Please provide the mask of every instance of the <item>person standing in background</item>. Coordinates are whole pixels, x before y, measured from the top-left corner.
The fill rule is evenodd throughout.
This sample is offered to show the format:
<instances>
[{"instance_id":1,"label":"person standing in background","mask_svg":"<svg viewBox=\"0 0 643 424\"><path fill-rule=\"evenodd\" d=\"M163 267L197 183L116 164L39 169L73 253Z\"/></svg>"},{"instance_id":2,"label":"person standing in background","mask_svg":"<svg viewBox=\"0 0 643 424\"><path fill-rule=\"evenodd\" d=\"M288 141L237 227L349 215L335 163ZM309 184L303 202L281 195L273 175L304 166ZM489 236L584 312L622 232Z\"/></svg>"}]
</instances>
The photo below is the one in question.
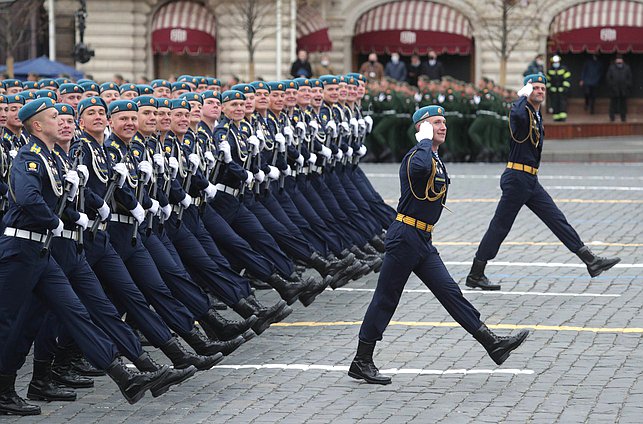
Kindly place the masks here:
<instances>
[{"instance_id":1,"label":"person standing in background","mask_svg":"<svg viewBox=\"0 0 643 424\"><path fill-rule=\"evenodd\" d=\"M384 68L382 64L378 62L378 58L376 53L369 53L368 61L363 63L360 68L359 72L367 77L369 81L379 81L383 78L384 74Z\"/></svg>"},{"instance_id":2,"label":"person standing in background","mask_svg":"<svg viewBox=\"0 0 643 424\"><path fill-rule=\"evenodd\" d=\"M591 114L594 114L594 107L596 95L596 91L599 85L603 71L603 67L597 55L593 54L590 58L588 58L584 64L581 75L580 86L584 89L585 102L584 109Z\"/></svg>"},{"instance_id":3,"label":"person standing in background","mask_svg":"<svg viewBox=\"0 0 643 424\"><path fill-rule=\"evenodd\" d=\"M391 60L386 64L385 71L385 76L390 77L398 81L402 82L406 81L407 75L406 65L400 61L400 57L399 53L391 53Z\"/></svg>"},{"instance_id":4,"label":"person standing in background","mask_svg":"<svg viewBox=\"0 0 643 424\"><path fill-rule=\"evenodd\" d=\"M632 86L632 74L629 65L624 62L622 55L618 54L614 62L609 66L606 77L608 86L610 91L610 104L609 111L610 121L614 122L616 113L620 113L622 123L626 121L627 107L627 95Z\"/></svg>"},{"instance_id":5,"label":"person standing in background","mask_svg":"<svg viewBox=\"0 0 643 424\"><path fill-rule=\"evenodd\" d=\"M429 50L428 55L428 61L426 65L426 70L430 80L441 80L445 73L443 65L441 61L437 60L437 53L433 50Z\"/></svg>"},{"instance_id":6,"label":"person standing in background","mask_svg":"<svg viewBox=\"0 0 643 424\"><path fill-rule=\"evenodd\" d=\"M292 64L290 73L293 78L303 77L304 78L312 78L312 69L309 61L308 60L308 54L306 50L300 49L298 52L297 59ZM237 80L236 84L240 83Z\"/></svg>"}]
</instances>

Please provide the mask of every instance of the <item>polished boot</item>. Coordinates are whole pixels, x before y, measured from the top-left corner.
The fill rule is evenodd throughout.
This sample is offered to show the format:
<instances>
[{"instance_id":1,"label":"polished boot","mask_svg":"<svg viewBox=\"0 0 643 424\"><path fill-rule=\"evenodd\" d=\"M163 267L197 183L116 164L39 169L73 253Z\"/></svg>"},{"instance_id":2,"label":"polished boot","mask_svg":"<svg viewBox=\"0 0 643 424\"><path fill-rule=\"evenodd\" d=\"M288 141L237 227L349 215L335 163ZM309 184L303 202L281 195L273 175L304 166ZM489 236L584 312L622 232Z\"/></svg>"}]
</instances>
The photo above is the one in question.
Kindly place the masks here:
<instances>
[{"instance_id":1,"label":"polished boot","mask_svg":"<svg viewBox=\"0 0 643 424\"><path fill-rule=\"evenodd\" d=\"M15 387L16 374L12 375L0 374L0 415L18 415L22 416L33 415L39 415L41 412L40 406L28 404L24 399L16 394Z\"/></svg>"},{"instance_id":2,"label":"polished boot","mask_svg":"<svg viewBox=\"0 0 643 424\"><path fill-rule=\"evenodd\" d=\"M473 334L474 338L485 348L492 359L497 365L501 365L509 356L511 352L523 343L530 331L526 330L522 330L517 334L513 336L498 336L491 331L485 324L482 324L480 328Z\"/></svg>"},{"instance_id":3,"label":"polished boot","mask_svg":"<svg viewBox=\"0 0 643 424\"><path fill-rule=\"evenodd\" d=\"M82 353L78 348L74 348L71 363L72 369L82 376L91 377L105 376L105 372L96 368L88 362Z\"/></svg>"},{"instance_id":4,"label":"polished boot","mask_svg":"<svg viewBox=\"0 0 643 424\"><path fill-rule=\"evenodd\" d=\"M199 318L199 323L208 337L211 339L216 339L225 341L234 339L240 335L244 335L257 322L257 318L254 314L242 321L233 321L227 319L211 308L205 315Z\"/></svg>"},{"instance_id":5,"label":"polished boot","mask_svg":"<svg viewBox=\"0 0 643 424\"><path fill-rule=\"evenodd\" d=\"M221 352L224 355L228 355L242 345L245 341L242 336L238 336L234 339L229 341L212 340L205 336L196 326L189 333L181 334L181 337L197 354L207 356L214 355Z\"/></svg>"},{"instance_id":6,"label":"polished boot","mask_svg":"<svg viewBox=\"0 0 643 424\"><path fill-rule=\"evenodd\" d=\"M31 400L46 401L75 401L77 397L73 390L66 390L53 381L51 375L51 361L47 360L39 360L33 359L33 372L32 379L28 387L27 398Z\"/></svg>"},{"instance_id":7,"label":"polished boot","mask_svg":"<svg viewBox=\"0 0 643 424\"><path fill-rule=\"evenodd\" d=\"M117 357L108 367L107 374L117 385L125 398L130 404L134 404L144 397L145 392L163 379L170 369L165 365L159 370L151 372L140 372L134 371L126 366L121 357Z\"/></svg>"},{"instance_id":8,"label":"polished boot","mask_svg":"<svg viewBox=\"0 0 643 424\"><path fill-rule=\"evenodd\" d=\"M618 263L619 263L621 259L617 257L611 258L596 256L587 246L583 246L576 254L587 266L588 271L591 277L595 277L599 275L604 271L608 270Z\"/></svg>"},{"instance_id":9,"label":"polished boot","mask_svg":"<svg viewBox=\"0 0 643 424\"><path fill-rule=\"evenodd\" d=\"M307 287L299 280L292 276L289 280L285 279L276 273L274 273L267 282L277 291L282 299L289 305L291 305L297 301L299 296Z\"/></svg>"},{"instance_id":10,"label":"polished boot","mask_svg":"<svg viewBox=\"0 0 643 424\"><path fill-rule=\"evenodd\" d=\"M197 368L192 366L182 369L169 369L166 375L149 388L153 397L158 397L167 392L171 386L179 384L191 377L197 372ZM161 370L163 367L154 361L148 353L145 352L133 362L138 370L144 372L153 372Z\"/></svg>"},{"instance_id":11,"label":"polished boot","mask_svg":"<svg viewBox=\"0 0 643 424\"><path fill-rule=\"evenodd\" d=\"M348 374L352 378L365 380L367 383L385 385L390 384L392 381L390 377L380 374L378 369L373 362L373 354L375 346L375 342L369 343L360 340L358 343L358 347L356 355L351 364L349 369Z\"/></svg>"},{"instance_id":12,"label":"polished boot","mask_svg":"<svg viewBox=\"0 0 643 424\"><path fill-rule=\"evenodd\" d=\"M257 301L254 295L249 295L249 296L239 301L233 308L238 314L245 318L255 314L258 319L251 329L258 335L262 334L271 324L282 320L292 313L292 310L283 300L270 307L263 306Z\"/></svg>"},{"instance_id":13,"label":"polished boot","mask_svg":"<svg viewBox=\"0 0 643 424\"><path fill-rule=\"evenodd\" d=\"M321 280L310 279L309 283L307 284L307 288L299 297L300 302L306 307L313 303L316 297L324 291L330 284L333 278L330 275Z\"/></svg>"},{"instance_id":14,"label":"polished boot","mask_svg":"<svg viewBox=\"0 0 643 424\"><path fill-rule=\"evenodd\" d=\"M501 289L501 286L497 284L492 284L489 279L485 276L484 272L487 262L479 260L475 257L470 272L466 278L466 286L473 288L479 288L483 290L489 290L493 291Z\"/></svg>"},{"instance_id":15,"label":"polished boot","mask_svg":"<svg viewBox=\"0 0 643 424\"><path fill-rule=\"evenodd\" d=\"M383 241L381 237L376 235L368 242L380 253L385 253L386 250L384 241Z\"/></svg>"},{"instance_id":16,"label":"polished boot","mask_svg":"<svg viewBox=\"0 0 643 424\"><path fill-rule=\"evenodd\" d=\"M210 356L204 356L192 354L185 349L176 338L171 338L170 340L160 347L161 351L170 359L176 369L184 369L194 365L199 370L208 370L220 362L224 357L222 353L217 353Z\"/></svg>"},{"instance_id":17,"label":"polished boot","mask_svg":"<svg viewBox=\"0 0 643 424\"><path fill-rule=\"evenodd\" d=\"M354 255L350 254L351 255L345 257L340 260L330 261L327 260L317 253L316 252L311 255L307 264L316 270L317 270L322 277L325 277L329 275L333 275L341 271L350 265L354 260Z\"/></svg>"},{"instance_id":18,"label":"polished boot","mask_svg":"<svg viewBox=\"0 0 643 424\"><path fill-rule=\"evenodd\" d=\"M351 279L355 277L359 277L370 271L370 268L362 263L362 262L356 259L353 263L341 272L334 276L330 283L330 286L333 290L344 286L349 283Z\"/></svg>"},{"instance_id":19,"label":"polished boot","mask_svg":"<svg viewBox=\"0 0 643 424\"><path fill-rule=\"evenodd\" d=\"M382 252L380 252L376 249L369 243L367 243L367 244L360 248L360 250L361 250L368 255L370 255L377 256L377 257L381 256Z\"/></svg>"},{"instance_id":20,"label":"polished boot","mask_svg":"<svg viewBox=\"0 0 643 424\"><path fill-rule=\"evenodd\" d=\"M362 277L367 275L378 266L381 268L381 264L379 264L380 258L377 258L372 261L369 261L361 259L357 261L361 267L360 271L355 273L351 278L351 280L356 281Z\"/></svg>"},{"instance_id":21,"label":"polished boot","mask_svg":"<svg viewBox=\"0 0 643 424\"><path fill-rule=\"evenodd\" d=\"M90 388L94 386L94 382L93 379L79 375L72 366L73 354L72 350L59 347L56 351L51 371L52 380L59 384L73 388Z\"/></svg>"}]
</instances>

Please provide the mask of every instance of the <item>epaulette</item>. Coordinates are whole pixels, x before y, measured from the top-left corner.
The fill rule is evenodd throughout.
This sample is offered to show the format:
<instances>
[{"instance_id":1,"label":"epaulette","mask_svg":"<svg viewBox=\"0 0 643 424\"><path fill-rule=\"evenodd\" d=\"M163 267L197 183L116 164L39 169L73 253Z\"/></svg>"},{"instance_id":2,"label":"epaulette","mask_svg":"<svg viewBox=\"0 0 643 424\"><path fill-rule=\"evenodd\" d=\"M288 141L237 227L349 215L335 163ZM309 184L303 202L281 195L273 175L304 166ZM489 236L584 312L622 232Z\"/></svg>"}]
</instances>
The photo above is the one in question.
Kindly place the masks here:
<instances>
[{"instance_id":1,"label":"epaulette","mask_svg":"<svg viewBox=\"0 0 643 424\"><path fill-rule=\"evenodd\" d=\"M117 149L120 149L120 145L114 140L112 140L110 144L110 147L113 147Z\"/></svg>"},{"instance_id":2,"label":"epaulette","mask_svg":"<svg viewBox=\"0 0 643 424\"><path fill-rule=\"evenodd\" d=\"M41 152L41 147L37 145L34 142L30 148L30 152L32 152L38 154Z\"/></svg>"}]
</instances>

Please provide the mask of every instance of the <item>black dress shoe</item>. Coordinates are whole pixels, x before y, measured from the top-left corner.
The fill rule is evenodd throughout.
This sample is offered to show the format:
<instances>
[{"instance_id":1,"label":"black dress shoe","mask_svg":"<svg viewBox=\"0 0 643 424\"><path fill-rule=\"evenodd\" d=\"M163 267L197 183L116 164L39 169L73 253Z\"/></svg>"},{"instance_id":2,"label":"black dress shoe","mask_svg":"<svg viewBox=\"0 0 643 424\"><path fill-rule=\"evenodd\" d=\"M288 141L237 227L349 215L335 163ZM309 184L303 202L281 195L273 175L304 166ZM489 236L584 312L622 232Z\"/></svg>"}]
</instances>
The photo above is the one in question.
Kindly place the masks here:
<instances>
[{"instance_id":1,"label":"black dress shoe","mask_svg":"<svg viewBox=\"0 0 643 424\"><path fill-rule=\"evenodd\" d=\"M368 383L372 384L387 385L391 383L392 381L390 377L380 374L378 369L373 362L373 354L375 343L367 343L360 340L358 343L357 353L349 368L348 374L351 378L364 380Z\"/></svg>"}]
</instances>

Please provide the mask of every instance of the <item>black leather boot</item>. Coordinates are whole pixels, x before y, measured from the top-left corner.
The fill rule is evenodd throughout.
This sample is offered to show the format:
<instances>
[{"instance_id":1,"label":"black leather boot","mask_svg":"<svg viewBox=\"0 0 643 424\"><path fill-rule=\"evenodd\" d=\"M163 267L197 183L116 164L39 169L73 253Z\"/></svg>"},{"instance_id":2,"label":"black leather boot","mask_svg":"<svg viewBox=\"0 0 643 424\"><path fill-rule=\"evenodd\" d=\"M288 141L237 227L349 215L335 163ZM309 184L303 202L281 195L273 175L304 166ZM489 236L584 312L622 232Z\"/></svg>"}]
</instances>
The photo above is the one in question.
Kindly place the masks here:
<instances>
[{"instance_id":1,"label":"black leather boot","mask_svg":"<svg viewBox=\"0 0 643 424\"><path fill-rule=\"evenodd\" d=\"M576 254L587 266L588 271L591 277L595 277L599 275L604 271L608 270L621 261L622 260L618 257L609 258L596 256L587 246L583 246Z\"/></svg>"},{"instance_id":2,"label":"black leather boot","mask_svg":"<svg viewBox=\"0 0 643 424\"><path fill-rule=\"evenodd\" d=\"M254 295L249 295L248 297L240 300L233 308L238 314L245 318L255 314L258 319L251 329L258 335L262 334L271 324L282 320L292 313L292 310L283 300L270 307L266 307L258 302Z\"/></svg>"},{"instance_id":3,"label":"black leather boot","mask_svg":"<svg viewBox=\"0 0 643 424\"><path fill-rule=\"evenodd\" d=\"M386 250L384 241L383 241L381 237L376 235L368 242L380 253L385 253Z\"/></svg>"},{"instance_id":4,"label":"black leather boot","mask_svg":"<svg viewBox=\"0 0 643 424\"><path fill-rule=\"evenodd\" d=\"M371 255L379 257L381 254L381 252L380 252L368 243L367 244L360 248L360 250L361 250L368 255Z\"/></svg>"},{"instance_id":5,"label":"black leather boot","mask_svg":"<svg viewBox=\"0 0 643 424\"><path fill-rule=\"evenodd\" d=\"M350 366L348 374L352 378L365 380L367 383L385 385L390 384L392 381L390 377L380 374L378 369L373 362L373 354L375 346L375 342L369 343L360 340L358 343L357 353Z\"/></svg>"},{"instance_id":6,"label":"black leather boot","mask_svg":"<svg viewBox=\"0 0 643 424\"><path fill-rule=\"evenodd\" d=\"M16 375L12 375L0 374L0 415L15 415L24 416L41 414L40 406L28 404L24 399L17 395L15 388Z\"/></svg>"},{"instance_id":7,"label":"black leather boot","mask_svg":"<svg viewBox=\"0 0 643 424\"><path fill-rule=\"evenodd\" d=\"M239 336L246 334L257 321L257 317L253 315L242 321L233 321L227 319L211 308L206 314L198 319L199 323L208 337L211 339L216 339L225 341L234 339ZM244 336L245 341L249 340ZM250 333L254 335L251 331Z\"/></svg>"},{"instance_id":8,"label":"black leather boot","mask_svg":"<svg viewBox=\"0 0 643 424\"><path fill-rule=\"evenodd\" d=\"M349 253L346 257L333 261L329 261L322 257L322 256L315 252L310 258L308 264L313 268L318 271L323 278L329 275L334 275L343 270L351 264L355 259L354 255Z\"/></svg>"},{"instance_id":9,"label":"black leather boot","mask_svg":"<svg viewBox=\"0 0 643 424\"><path fill-rule=\"evenodd\" d=\"M150 372L138 372L128 368L123 361L121 357L117 357L109 366L107 370L107 375L116 383L124 397L130 404L134 404L144 397L145 392L164 378L170 369L165 366L156 371Z\"/></svg>"},{"instance_id":10,"label":"black leather boot","mask_svg":"<svg viewBox=\"0 0 643 424\"><path fill-rule=\"evenodd\" d=\"M38 360L34 359L33 364L33 372L32 379L28 387L27 398L31 400L46 401L75 401L77 397L76 393L72 390L67 390L61 387L51 379L51 362L47 360Z\"/></svg>"},{"instance_id":11,"label":"black leather boot","mask_svg":"<svg viewBox=\"0 0 643 424\"><path fill-rule=\"evenodd\" d=\"M171 386L179 384L191 377L197 372L196 367L190 366L183 369L169 369L164 378L157 381L154 385L150 387L150 391L153 397L158 397L167 392ZM145 352L133 362L139 371L146 372L153 372L161 370L162 366L157 363L150 357L149 353Z\"/></svg>"},{"instance_id":12,"label":"black leather boot","mask_svg":"<svg viewBox=\"0 0 643 424\"><path fill-rule=\"evenodd\" d=\"M191 332L185 334L181 334L181 336L186 342L197 354L207 356L214 355L221 352L223 355L227 355L235 350L245 342L244 338L240 336L228 341L211 340L206 336L195 326Z\"/></svg>"},{"instance_id":13,"label":"black leather boot","mask_svg":"<svg viewBox=\"0 0 643 424\"><path fill-rule=\"evenodd\" d=\"M349 283L352 278L356 276L360 276L364 273L367 273L370 269L366 266L359 260L355 260L352 264L339 273L333 276L331 281L329 285L332 289L336 289L344 286Z\"/></svg>"},{"instance_id":14,"label":"black leather boot","mask_svg":"<svg viewBox=\"0 0 643 424\"><path fill-rule=\"evenodd\" d=\"M321 280L311 279L311 281L307 284L307 288L299 297L300 302L306 307L313 303L314 299L326 289L332 281L332 277L330 275Z\"/></svg>"},{"instance_id":15,"label":"black leather boot","mask_svg":"<svg viewBox=\"0 0 643 424\"><path fill-rule=\"evenodd\" d=\"M91 377L104 376L105 372L96 368L87 361L79 347L74 343L71 347L67 347L64 349L71 349L71 361L72 369L82 376Z\"/></svg>"},{"instance_id":16,"label":"black leather boot","mask_svg":"<svg viewBox=\"0 0 643 424\"><path fill-rule=\"evenodd\" d=\"M59 348L56 351L51 371L52 378L56 383L73 388L90 388L94 386L94 382L93 379L79 375L73 368L72 363L74 353L71 349Z\"/></svg>"},{"instance_id":17,"label":"black leather boot","mask_svg":"<svg viewBox=\"0 0 643 424\"><path fill-rule=\"evenodd\" d=\"M484 274L484 270L486 266L487 262L479 260L475 257L470 272L466 278L466 286L473 288L479 288L483 290L488 290L493 291L501 289L501 286L497 284L492 284L488 278Z\"/></svg>"},{"instance_id":18,"label":"black leather boot","mask_svg":"<svg viewBox=\"0 0 643 424\"><path fill-rule=\"evenodd\" d=\"M293 276L290 281L285 279L276 273L271 276L267 282L277 291L282 299L289 305L291 305L297 301L299 296L307 287L299 280L295 280Z\"/></svg>"},{"instance_id":19,"label":"black leather boot","mask_svg":"<svg viewBox=\"0 0 643 424\"><path fill-rule=\"evenodd\" d=\"M208 356L195 355L185 350L185 349L176 338L172 338L159 348L172 361L174 368L183 369L194 366L199 370L208 370L220 362L224 357L222 353L218 353Z\"/></svg>"},{"instance_id":20,"label":"black leather boot","mask_svg":"<svg viewBox=\"0 0 643 424\"><path fill-rule=\"evenodd\" d=\"M497 365L501 365L509 356L511 352L523 343L530 331L526 330L522 330L517 334L513 336L498 336L491 331L485 324L482 324L480 328L473 335L476 340L485 348L492 359Z\"/></svg>"},{"instance_id":21,"label":"black leather boot","mask_svg":"<svg viewBox=\"0 0 643 424\"><path fill-rule=\"evenodd\" d=\"M355 273L351 278L351 280L356 281L360 278L367 275L379 266L381 269L381 258L377 258L372 261L368 261L360 258L357 262L359 263L361 267L360 271Z\"/></svg>"}]
</instances>

